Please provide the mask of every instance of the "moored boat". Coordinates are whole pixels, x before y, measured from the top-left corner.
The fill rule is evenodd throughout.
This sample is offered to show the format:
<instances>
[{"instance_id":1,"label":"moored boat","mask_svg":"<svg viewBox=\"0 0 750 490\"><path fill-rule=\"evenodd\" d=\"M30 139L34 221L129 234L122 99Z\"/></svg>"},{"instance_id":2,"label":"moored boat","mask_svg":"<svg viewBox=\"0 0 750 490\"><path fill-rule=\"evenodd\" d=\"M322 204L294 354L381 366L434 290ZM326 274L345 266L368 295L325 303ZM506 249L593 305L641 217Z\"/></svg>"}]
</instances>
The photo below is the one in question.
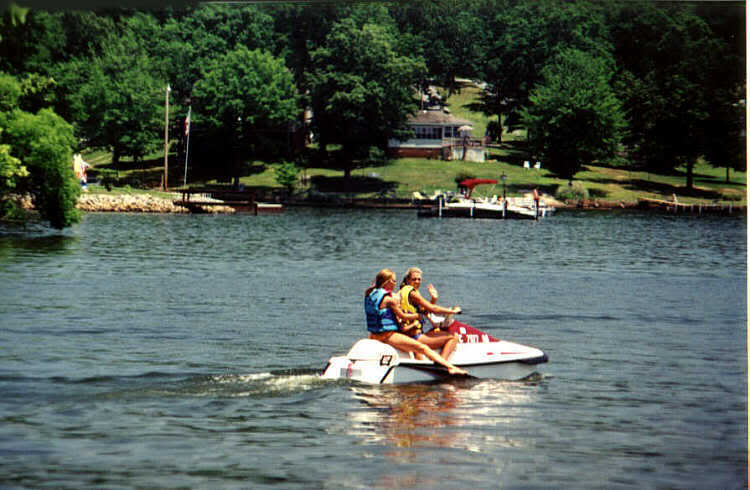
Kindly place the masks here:
<instances>
[{"instance_id":1,"label":"moored boat","mask_svg":"<svg viewBox=\"0 0 750 490\"><path fill-rule=\"evenodd\" d=\"M419 217L440 217L511 219L530 219L534 220L551 215L554 211L554 208L546 206L545 201L537 196L532 199L516 200L498 196L478 198L471 195L474 187L480 184L498 184L496 179L468 179L459 183L459 194L453 195L442 194L437 197L434 205L427 209L421 209L417 212Z\"/></svg>"}]
</instances>

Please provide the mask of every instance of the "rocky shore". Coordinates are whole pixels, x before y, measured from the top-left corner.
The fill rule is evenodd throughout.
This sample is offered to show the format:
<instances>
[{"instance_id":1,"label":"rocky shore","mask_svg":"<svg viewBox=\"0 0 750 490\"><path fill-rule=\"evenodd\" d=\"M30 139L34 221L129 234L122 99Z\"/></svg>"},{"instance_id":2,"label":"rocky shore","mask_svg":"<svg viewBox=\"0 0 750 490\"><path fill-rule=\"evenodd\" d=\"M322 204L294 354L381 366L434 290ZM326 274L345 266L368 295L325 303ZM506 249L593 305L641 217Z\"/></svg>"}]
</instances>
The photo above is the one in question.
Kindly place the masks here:
<instances>
[{"instance_id":1,"label":"rocky shore","mask_svg":"<svg viewBox=\"0 0 750 490\"><path fill-rule=\"evenodd\" d=\"M77 208L84 211L93 212L128 212L151 213L184 213L188 212L186 208L174 205L171 199L161 198L149 195L101 194L84 194L79 197Z\"/></svg>"},{"instance_id":2,"label":"rocky shore","mask_svg":"<svg viewBox=\"0 0 750 490\"><path fill-rule=\"evenodd\" d=\"M190 213L187 208L174 204L173 200L180 200L180 195L174 195L170 198L164 198L143 194L130 195L126 194L90 194L84 193L79 197L76 208L87 212L119 212L142 213ZM200 207L205 213L225 213L230 214L235 212L234 208L227 206ZM35 209L29 196L19 198L22 207L29 210Z\"/></svg>"}]
</instances>

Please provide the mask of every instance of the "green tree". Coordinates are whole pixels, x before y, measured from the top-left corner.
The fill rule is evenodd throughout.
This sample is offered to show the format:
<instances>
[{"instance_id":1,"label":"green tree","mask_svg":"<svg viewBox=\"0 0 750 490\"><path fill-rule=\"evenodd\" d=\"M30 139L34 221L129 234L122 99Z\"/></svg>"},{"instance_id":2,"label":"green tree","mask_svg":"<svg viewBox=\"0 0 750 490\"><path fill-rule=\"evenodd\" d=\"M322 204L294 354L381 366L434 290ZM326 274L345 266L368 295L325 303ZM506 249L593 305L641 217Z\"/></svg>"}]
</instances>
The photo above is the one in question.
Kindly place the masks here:
<instances>
[{"instance_id":1,"label":"green tree","mask_svg":"<svg viewBox=\"0 0 750 490\"><path fill-rule=\"evenodd\" d=\"M364 23L360 26L351 16L334 25L323 46L312 53L313 70L308 74L313 119L312 126L321 150L325 152L329 145L339 145L342 150L335 152L333 167L343 169L347 178L359 160L369 157L372 146L385 151L389 137L405 137L406 120L416 109L416 89L425 72L425 66L421 59L401 55L398 51L398 34L393 25Z\"/></svg>"},{"instance_id":2,"label":"green tree","mask_svg":"<svg viewBox=\"0 0 750 490\"><path fill-rule=\"evenodd\" d=\"M518 2L499 6L497 13L490 23L491 39L487 41L489 46L485 53L481 71L488 85L483 97L484 112L489 116L497 115L499 120L510 129L519 121L520 108L526 105L530 92L541 78L541 71L550 59L563 50L573 48L590 53L603 59L609 59L612 48L602 8L590 2L562 2L558 0L544 0L537 2ZM499 130L493 137L500 140L503 133Z\"/></svg>"},{"instance_id":3,"label":"green tree","mask_svg":"<svg viewBox=\"0 0 750 490\"><path fill-rule=\"evenodd\" d=\"M281 51L279 37L274 31L274 18L260 7L251 5L237 6L228 6L212 4L170 14L160 25L154 17L143 13L128 20L129 28L136 32L141 43L149 48L149 54L156 64L164 79L171 81L174 97L178 104L187 105L191 96L194 84L202 78L202 74L219 53L227 53L239 45L251 50L262 49L277 54Z\"/></svg>"},{"instance_id":4,"label":"green tree","mask_svg":"<svg viewBox=\"0 0 750 490\"><path fill-rule=\"evenodd\" d=\"M727 5L696 4L696 14L706 22L716 40L716 51L713 56L714 64L708 90L712 93L713 105L707 122L706 141L704 156L712 166L726 168L726 182L730 183L730 169L745 171L747 167L746 148L746 80L745 3L738 2Z\"/></svg>"},{"instance_id":5,"label":"green tree","mask_svg":"<svg viewBox=\"0 0 750 490\"><path fill-rule=\"evenodd\" d=\"M714 31L706 20L697 14L695 6L690 4L654 4L650 2L620 4L610 12L619 71L616 86L628 114L629 134L625 141L633 159L650 170L657 172L669 171L684 165L686 172L686 188L694 186L693 168L699 158L704 157L717 166L738 167L744 164L744 123L740 101L743 97L745 78L743 49L732 46L724 36L742 37L741 23L731 22L717 14L717 10L726 10L727 6L718 6L709 11L718 17L718 27ZM734 26L723 32L726 25Z\"/></svg>"},{"instance_id":6,"label":"green tree","mask_svg":"<svg viewBox=\"0 0 750 490\"><path fill-rule=\"evenodd\" d=\"M28 176L28 170L22 165L21 161L10 154L11 146L6 144L0 144L0 218L11 217L16 215L18 209L16 201L12 198L12 194L16 189L18 181L23 178ZM0 131L0 139L2 139L2 134Z\"/></svg>"},{"instance_id":7,"label":"green tree","mask_svg":"<svg viewBox=\"0 0 750 490\"><path fill-rule=\"evenodd\" d=\"M278 184L284 187L289 194L292 193L297 182L301 169L293 162L284 162L275 168L275 179Z\"/></svg>"},{"instance_id":8,"label":"green tree","mask_svg":"<svg viewBox=\"0 0 750 490\"><path fill-rule=\"evenodd\" d=\"M21 161L12 155L10 144L0 144L0 218L8 217L16 215L18 210L17 204L12 194L16 191L16 187L21 179L28 176L28 171ZM22 93L21 84L12 76L0 73L0 142L3 142L2 128L7 127L9 120L13 118L18 106L18 102Z\"/></svg>"},{"instance_id":9,"label":"green tree","mask_svg":"<svg viewBox=\"0 0 750 490\"><path fill-rule=\"evenodd\" d=\"M8 74L0 72L0 122L3 122L10 112L18 109L20 99L22 95L22 89L21 85L16 78Z\"/></svg>"},{"instance_id":10,"label":"green tree","mask_svg":"<svg viewBox=\"0 0 750 490\"><path fill-rule=\"evenodd\" d=\"M21 83L8 75L0 74L0 215L5 216L13 213L16 208L10 193L31 194L34 205L43 219L49 221L50 225L60 230L80 220L80 214L75 208L80 191L80 185L72 171L72 150L75 143L72 127L50 109L41 109L35 115L18 109L18 102L22 94Z\"/></svg>"},{"instance_id":11,"label":"green tree","mask_svg":"<svg viewBox=\"0 0 750 490\"><path fill-rule=\"evenodd\" d=\"M149 152L158 148L161 142L160 130L163 126L165 82L157 78L155 65L132 31L126 30L119 33L113 33L103 41L101 51L88 59L77 59L63 65L58 74L62 84L70 91L65 96L70 117L75 121L77 135L90 147L107 149L113 151L113 164L117 166L122 156L131 156L137 161Z\"/></svg>"},{"instance_id":12,"label":"green tree","mask_svg":"<svg viewBox=\"0 0 750 490\"><path fill-rule=\"evenodd\" d=\"M419 0L412 2L394 5L389 9L412 52L423 56L428 70L427 75L433 83L446 87L450 93L458 89L456 77L474 78L479 76L482 58L487 46L489 29L487 23L490 13L495 11L495 2L482 0L466 0L459 2L452 0Z\"/></svg>"},{"instance_id":13,"label":"green tree","mask_svg":"<svg viewBox=\"0 0 750 490\"><path fill-rule=\"evenodd\" d=\"M64 52L65 40L63 25L58 15L42 10L30 10L24 17L22 21L13 15L13 10L8 10L0 13L0 70L16 75L29 71L45 73L47 69L62 59L60 54Z\"/></svg>"},{"instance_id":14,"label":"green tree","mask_svg":"<svg viewBox=\"0 0 750 490\"><path fill-rule=\"evenodd\" d=\"M528 106L522 110L522 120L529 128L531 148L544 160L546 167L559 176L571 181L583 164L604 160L614 156L620 142L625 123L621 105L609 83L612 73L610 68L611 63L579 50L569 49L562 52L542 70L542 80L530 94Z\"/></svg>"},{"instance_id":15,"label":"green tree","mask_svg":"<svg viewBox=\"0 0 750 490\"><path fill-rule=\"evenodd\" d=\"M195 86L193 93L193 108L196 114L196 125L203 126L216 147L223 147L227 159L226 166L228 174L238 182L244 161L277 152L287 144L287 128L298 112L293 76L281 60L264 51L256 50L251 51L243 46L238 46L233 50L216 59L208 68L204 76Z\"/></svg>"},{"instance_id":16,"label":"green tree","mask_svg":"<svg viewBox=\"0 0 750 490\"><path fill-rule=\"evenodd\" d=\"M280 53L285 58L287 66L291 69L295 77L295 82L300 92L305 93L307 89L305 74L312 69L311 53L323 45L324 41L332 26L340 16L340 11L343 3L331 2L304 6L297 4L287 4L281 3L271 6L272 14L275 21L275 31L279 37Z\"/></svg>"}]
</instances>

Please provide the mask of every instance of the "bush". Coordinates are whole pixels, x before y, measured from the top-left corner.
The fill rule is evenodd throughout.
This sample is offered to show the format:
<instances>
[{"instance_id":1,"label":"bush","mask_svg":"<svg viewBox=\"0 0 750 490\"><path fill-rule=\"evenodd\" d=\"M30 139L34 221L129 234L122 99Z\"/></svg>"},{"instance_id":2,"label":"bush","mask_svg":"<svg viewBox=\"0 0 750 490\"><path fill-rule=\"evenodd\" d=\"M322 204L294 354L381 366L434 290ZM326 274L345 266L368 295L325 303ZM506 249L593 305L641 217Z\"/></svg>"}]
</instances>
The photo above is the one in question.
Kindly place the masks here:
<instances>
[{"instance_id":1,"label":"bush","mask_svg":"<svg viewBox=\"0 0 750 490\"><path fill-rule=\"evenodd\" d=\"M112 189L117 183L116 171L109 169L102 169L97 171L97 176L99 177L101 185L105 187L107 191L111 191Z\"/></svg>"},{"instance_id":2,"label":"bush","mask_svg":"<svg viewBox=\"0 0 750 490\"><path fill-rule=\"evenodd\" d=\"M579 182L575 182L571 184L559 186L555 194L556 199L561 201L572 200L583 200L589 198L589 191Z\"/></svg>"},{"instance_id":3,"label":"bush","mask_svg":"<svg viewBox=\"0 0 750 490\"><path fill-rule=\"evenodd\" d=\"M282 186L290 193L293 191L301 169L293 162L283 162L276 168L275 179L278 184Z\"/></svg>"}]
</instances>

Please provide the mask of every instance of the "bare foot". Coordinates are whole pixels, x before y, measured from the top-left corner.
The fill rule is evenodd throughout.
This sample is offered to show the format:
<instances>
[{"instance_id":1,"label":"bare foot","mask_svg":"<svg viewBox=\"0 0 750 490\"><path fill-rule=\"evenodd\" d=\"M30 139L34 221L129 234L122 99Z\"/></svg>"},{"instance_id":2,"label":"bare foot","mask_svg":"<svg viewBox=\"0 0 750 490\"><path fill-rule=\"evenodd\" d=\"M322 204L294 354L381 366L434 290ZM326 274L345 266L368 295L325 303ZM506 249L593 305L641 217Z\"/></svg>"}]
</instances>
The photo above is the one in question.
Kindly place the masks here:
<instances>
[{"instance_id":1,"label":"bare foot","mask_svg":"<svg viewBox=\"0 0 750 490\"><path fill-rule=\"evenodd\" d=\"M454 367L448 369L449 374L454 375L466 375L469 373L468 372L460 368L454 366Z\"/></svg>"}]
</instances>

